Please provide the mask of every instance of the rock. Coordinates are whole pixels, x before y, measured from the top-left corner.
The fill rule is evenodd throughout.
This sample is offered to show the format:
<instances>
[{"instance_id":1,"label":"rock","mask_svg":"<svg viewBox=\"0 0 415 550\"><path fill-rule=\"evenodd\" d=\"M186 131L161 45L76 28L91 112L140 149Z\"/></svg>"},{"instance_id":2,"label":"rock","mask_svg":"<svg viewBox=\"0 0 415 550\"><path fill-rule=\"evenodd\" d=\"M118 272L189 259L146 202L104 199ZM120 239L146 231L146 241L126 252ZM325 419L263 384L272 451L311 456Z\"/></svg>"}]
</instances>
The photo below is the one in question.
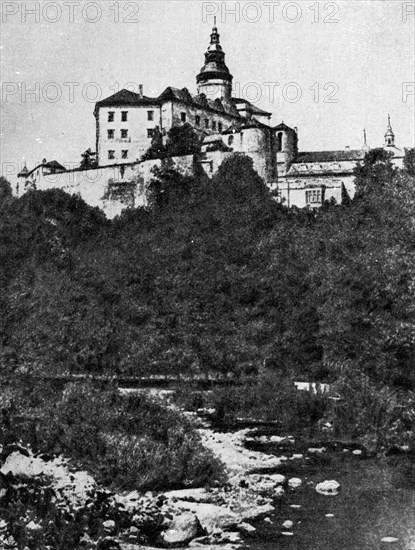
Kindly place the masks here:
<instances>
[{"instance_id":1,"label":"rock","mask_svg":"<svg viewBox=\"0 0 415 550\"><path fill-rule=\"evenodd\" d=\"M328 481L327 479L326 481L319 483L316 487L316 491L320 494L328 496L334 496L338 495L340 487L340 485L337 481L333 480Z\"/></svg>"},{"instance_id":2,"label":"rock","mask_svg":"<svg viewBox=\"0 0 415 550\"><path fill-rule=\"evenodd\" d=\"M85 533L81 538L79 542L81 548L82 547L86 547L91 548L95 546L95 544L93 540Z\"/></svg>"},{"instance_id":3,"label":"rock","mask_svg":"<svg viewBox=\"0 0 415 550\"><path fill-rule=\"evenodd\" d=\"M282 485L286 480L285 476L281 474L274 474L269 476L272 481L273 481L275 485Z\"/></svg>"},{"instance_id":4,"label":"rock","mask_svg":"<svg viewBox=\"0 0 415 550\"><path fill-rule=\"evenodd\" d=\"M256 506L254 505L248 509L241 511L242 520L247 521L258 520L263 518L274 512L275 508L270 503L260 506Z\"/></svg>"},{"instance_id":5,"label":"rock","mask_svg":"<svg viewBox=\"0 0 415 550\"><path fill-rule=\"evenodd\" d=\"M362 455L362 451L358 449L354 450L352 452L353 455L358 456Z\"/></svg>"},{"instance_id":6,"label":"rock","mask_svg":"<svg viewBox=\"0 0 415 550\"><path fill-rule=\"evenodd\" d=\"M323 453L327 450L326 449L325 447L319 448L313 448L311 447L307 449L307 452L311 453L309 454L314 454Z\"/></svg>"},{"instance_id":7,"label":"rock","mask_svg":"<svg viewBox=\"0 0 415 550\"><path fill-rule=\"evenodd\" d=\"M275 488L274 497L280 497L284 495L285 493L285 491L283 487L279 486Z\"/></svg>"},{"instance_id":8,"label":"rock","mask_svg":"<svg viewBox=\"0 0 415 550\"><path fill-rule=\"evenodd\" d=\"M293 532L289 531L282 531L281 534L285 536L293 536Z\"/></svg>"},{"instance_id":9,"label":"rock","mask_svg":"<svg viewBox=\"0 0 415 550\"><path fill-rule=\"evenodd\" d=\"M394 537L385 537L381 539L381 542L386 543L394 543L399 541L399 539Z\"/></svg>"},{"instance_id":10,"label":"rock","mask_svg":"<svg viewBox=\"0 0 415 550\"><path fill-rule=\"evenodd\" d=\"M178 503L178 504L182 510L194 512L199 520L202 527L208 534L213 533L216 529L223 530L230 530L235 527L242 519L241 515L234 513L228 508L211 504L202 503L184 502L183 501Z\"/></svg>"},{"instance_id":11,"label":"rock","mask_svg":"<svg viewBox=\"0 0 415 550\"><path fill-rule=\"evenodd\" d=\"M250 536L252 536L255 532L256 534L256 528L250 524L245 522L243 522L238 525L238 530L245 535Z\"/></svg>"},{"instance_id":12,"label":"rock","mask_svg":"<svg viewBox=\"0 0 415 550\"><path fill-rule=\"evenodd\" d=\"M42 528L41 525L38 524L33 521L30 522L30 523L26 525L26 529L33 531L40 530Z\"/></svg>"},{"instance_id":13,"label":"rock","mask_svg":"<svg viewBox=\"0 0 415 550\"><path fill-rule=\"evenodd\" d=\"M289 487L294 489L300 487L302 484L302 480L298 478L291 478L288 482Z\"/></svg>"},{"instance_id":14,"label":"rock","mask_svg":"<svg viewBox=\"0 0 415 550\"><path fill-rule=\"evenodd\" d=\"M211 541L209 537L207 536L203 536L205 537L201 537L193 539L189 544L190 547L199 547L203 545L204 546L210 544Z\"/></svg>"},{"instance_id":15,"label":"rock","mask_svg":"<svg viewBox=\"0 0 415 550\"><path fill-rule=\"evenodd\" d=\"M194 489L187 489L181 490L171 491L164 493L164 497L167 498L187 501L192 502L202 502L207 503L212 501L212 494L202 488L198 488Z\"/></svg>"},{"instance_id":16,"label":"rock","mask_svg":"<svg viewBox=\"0 0 415 550\"><path fill-rule=\"evenodd\" d=\"M202 530L198 517L191 513L185 513L176 517L171 524L168 530L161 534L161 541L163 545L172 548L186 545L198 536Z\"/></svg>"},{"instance_id":17,"label":"rock","mask_svg":"<svg viewBox=\"0 0 415 550\"><path fill-rule=\"evenodd\" d=\"M102 523L105 531L109 533L111 533L115 532L116 528L116 525L114 521L112 520L108 520Z\"/></svg>"},{"instance_id":18,"label":"rock","mask_svg":"<svg viewBox=\"0 0 415 550\"><path fill-rule=\"evenodd\" d=\"M242 542L242 540L239 532L226 532L221 535L220 542L223 543L236 543L238 544Z\"/></svg>"},{"instance_id":19,"label":"rock","mask_svg":"<svg viewBox=\"0 0 415 550\"><path fill-rule=\"evenodd\" d=\"M325 517L330 518L334 518L334 514L326 514Z\"/></svg>"},{"instance_id":20,"label":"rock","mask_svg":"<svg viewBox=\"0 0 415 550\"><path fill-rule=\"evenodd\" d=\"M286 520L282 525L283 528L288 530L292 529L292 528L294 524L291 520Z\"/></svg>"}]
</instances>

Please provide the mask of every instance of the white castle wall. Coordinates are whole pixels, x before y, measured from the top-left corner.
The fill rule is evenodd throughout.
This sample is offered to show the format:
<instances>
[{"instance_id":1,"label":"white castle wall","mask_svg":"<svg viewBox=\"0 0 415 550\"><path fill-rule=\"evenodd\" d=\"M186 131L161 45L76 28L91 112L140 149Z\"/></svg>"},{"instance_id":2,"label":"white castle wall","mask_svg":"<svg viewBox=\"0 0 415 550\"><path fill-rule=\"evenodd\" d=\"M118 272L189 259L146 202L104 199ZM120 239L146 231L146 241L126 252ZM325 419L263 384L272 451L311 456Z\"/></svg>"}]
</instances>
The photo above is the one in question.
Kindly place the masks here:
<instances>
[{"instance_id":1,"label":"white castle wall","mask_svg":"<svg viewBox=\"0 0 415 550\"><path fill-rule=\"evenodd\" d=\"M147 202L147 187L153 176L152 170L156 167L161 167L163 163L167 163L173 168L184 175L193 175L193 154L188 156L176 157L163 161L159 159L145 161L131 165L102 167L88 170L72 170L55 174L46 174L43 167L39 167L24 181L19 181L16 185L16 194L19 196L30 189L45 190L58 188L72 195L79 195L89 205L103 210L108 218L113 218L121 213L124 209L133 207L146 206Z\"/></svg>"}]
</instances>

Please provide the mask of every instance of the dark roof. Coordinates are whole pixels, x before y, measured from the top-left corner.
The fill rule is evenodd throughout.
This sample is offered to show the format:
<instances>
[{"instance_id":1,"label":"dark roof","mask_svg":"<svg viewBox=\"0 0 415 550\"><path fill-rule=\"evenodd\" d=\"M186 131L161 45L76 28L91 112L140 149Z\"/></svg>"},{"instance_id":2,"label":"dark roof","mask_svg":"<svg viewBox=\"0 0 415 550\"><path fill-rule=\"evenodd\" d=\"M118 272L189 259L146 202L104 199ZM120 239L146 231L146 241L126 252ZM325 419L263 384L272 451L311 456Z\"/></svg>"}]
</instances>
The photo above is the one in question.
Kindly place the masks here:
<instances>
[{"instance_id":1,"label":"dark roof","mask_svg":"<svg viewBox=\"0 0 415 550\"><path fill-rule=\"evenodd\" d=\"M125 89L122 90L103 100L96 103L95 110L95 115L100 107L125 106L149 106L160 105L164 102L169 101L176 101L206 109L223 114L235 117L240 117L238 112L233 103L222 102L218 99L213 100L209 99L203 94L192 96L187 88L180 89L172 87L168 87L156 98L152 98L140 95Z\"/></svg>"},{"instance_id":2,"label":"dark roof","mask_svg":"<svg viewBox=\"0 0 415 550\"><path fill-rule=\"evenodd\" d=\"M54 160L55 161L52 161L42 164L43 167L49 168L53 170L66 171L66 168L58 162Z\"/></svg>"},{"instance_id":3,"label":"dark roof","mask_svg":"<svg viewBox=\"0 0 415 550\"><path fill-rule=\"evenodd\" d=\"M236 104L245 104L249 107L248 108L247 110L254 114L270 117L271 117L271 113L268 112L259 108L250 102L244 99L240 98L232 98L232 101Z\"/></svg>"},{"instance_id":4,"label":"dark roof","mask_svg":"<svg viewBox=\"0 0 415 550\"><path fill-rule=\"evenodd\" d=\"M126 89L123 89L110 96L96 103L95 110L96 112L99 107L111 107L120 106L118 107L127 106L154 105L158 105L158 98L152 98L141 95Z\"/></svg>"},{"instance_id":5,"label":"dark roof","mask_svg":"<svg viewBox=\"0 0 415 550\"><path fill-rule=\"evenodd\" d=\"M302 163L337 162L344 161L354 161L363 160L365 154L365 150L347 150L331 151L301 152L299 152L295 162L295 164Z\"/></svg>"},{"instance_id":6,"label":"dark roof","mask_svg":"<svg viewBox=\"0 0 415 550\"><path fill-rule=\"evenodd\" d=\"M28 175L29 174L29 170L28 170L26 165L25 165L22 170L18 173L17 177L23 177Z\"/></svg>"},{"instance_id":7,"label":"dark roof","mask_svg":"<svg viewBox=\"0 0 415 550\"><path fill-rule=\"evenodd\" d=\"M275 127L274 126L274 130L279 131L279 130L288 131L286 130L294 132L294 131L296 131L286 125L283 121L282 123L281 123Z\"/></svg>"},{"instance_id":8,"label":"dark roof","mask_svg":"<svg viewBox=\"0 0 415 550\"><path fill-rule=\"evenodd\" d=\"M207 98L205 94L200 94L193 97L187 89L187 88L180 89L172 87L168 87L158 98L158 102L171 101L177 101L213 111L218 113L225 114L235 117L241 117L232 103L223 102L219 99L212 100Z\"/></svg>"}]
</instances>

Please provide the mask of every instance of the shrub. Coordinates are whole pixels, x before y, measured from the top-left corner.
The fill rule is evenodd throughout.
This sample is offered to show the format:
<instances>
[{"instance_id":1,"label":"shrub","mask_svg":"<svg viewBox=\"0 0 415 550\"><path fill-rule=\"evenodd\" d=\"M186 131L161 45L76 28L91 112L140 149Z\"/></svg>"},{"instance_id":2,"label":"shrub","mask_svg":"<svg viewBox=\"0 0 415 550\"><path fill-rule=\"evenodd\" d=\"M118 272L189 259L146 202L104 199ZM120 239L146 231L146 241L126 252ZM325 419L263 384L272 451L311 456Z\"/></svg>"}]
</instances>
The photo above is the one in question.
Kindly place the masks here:
<instances>
[{"instance_id":1,"label":"shrub","mask_svg":"<svg viewBox=\"0 0 415 550\"><path fill-rule=\"evenodd\" d=\"M340 401L334 401L330 411L329 419L332 423L334 435L346 438L359 439L371 453L377 453L386 451L392 447L409 443L414 439L415 407L415 398L414 393L394 390L382 384L376 384L365 374L350 367L333 386L333 390L340 395Z\"/></svg>"},{"instance_id":2,"label":"shrub","mask_svg":"<svg viewBox=\"0 0 415 550\"><path fill-rule=\"evenodd\" d=\"M222 478L223 467L212 453L204 448L194 427L177 412L167 408L162 404L143 395L121 396L116 389L99 390L90 385L72 384L63 393L61 399L44 409L37 437L38 445L43 452L63 453L78 460L85 466L103 483L132 489L159 490L173 487L205 485Z\"/></svg>"},{"instance_id":3,"label":"shrub","mask_svg":"<svg viewBox=\"0 0 415 550\"><path fill-rule=\"evenodd\" d=\"M267 421L274 420L279 421L284 430L295 430L313 428L324 415L328 407L328 400L326 395L319 391L315 394L311 392L296 390L293 379L273 373L268 373L259 377L258 381L249 385L243 385L236 387L214 390L212 400L219 421L231 421L241 416Z\"/></svg>"}]
</instances>

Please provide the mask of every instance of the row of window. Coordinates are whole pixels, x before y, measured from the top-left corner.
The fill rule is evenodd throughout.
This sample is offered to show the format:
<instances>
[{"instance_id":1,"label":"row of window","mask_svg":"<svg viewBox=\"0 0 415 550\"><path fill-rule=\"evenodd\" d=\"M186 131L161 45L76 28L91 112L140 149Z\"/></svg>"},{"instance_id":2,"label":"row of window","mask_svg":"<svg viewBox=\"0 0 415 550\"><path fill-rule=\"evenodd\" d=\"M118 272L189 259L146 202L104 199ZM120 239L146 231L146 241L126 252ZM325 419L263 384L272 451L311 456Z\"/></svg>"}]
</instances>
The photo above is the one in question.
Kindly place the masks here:
<instances>
[{"instance_id":1,"label":"row of window","mask_svg":"<svg viewBox=\"0 0 415 550\"><path fill-rule=\"evenodd\" d=\"M223 132L223 123L215 121L216 120L210 121L207 117L204 120L204 127L207 128L211 127L213 131L219 130L219 132ZM108 111L108 122L115 122L115 111ZM128 111L121 111L121 122L128 122ZM154 110L147 111L147 117L148 121L154 121L154 112ZM202 122L200 115L195 115L195 122L196 126L200 127ZM183 123L187 122L187 112L181 112L180 116Z\"/></svg>"},{"instance_id":2,"label":"row of window","mask_svg":"<svg viewBox=\"0 0 415 550\"><path fill-rule=\"evenodd\" d=\"M121 121L123 122L127 122L128 120L128 111L121 111ZM115 112L113 111L109 111L108 114L108 122L114 122L115 120Z\"/></svg>"},{"instance_id":3,"label":"row of window","mask_svg":"<svg viewBox=\"0 0 415 550\"><path fill-rule=\"evenodd\" d=\"M121 129L120 134L121 139L128 139L129 136L128 129ZM113 129L108 129L107 132L108 139L110 140L115 138L115 130Z\"/></svg>"},{"instance_id":4,"label":"row of window","mask_svg":"<svg viewBox=\"0 0 415 550\"><path fill-rule=\"evenodd\" d=\"M207 130L210 126L211 127L213 131L218 131L221 133L223 130L223 124L224 123L215 121L215 120L211 121L207 118L205 118L204 121L204 126ZM196 114L195 119L195 125L199 127L201 126L201 116ZM187 119L187 115L184 111L181 114L181 121L186 123Z\"/></svg>"},{"instance_id":5,"label":"row of window","mask_svg":"<svg viewBox=\"0 0 415 550\"><path fill-rule=\"evenodd\" d=\"M322 201L322 191L320 190L308 190L310 191L306 191L305 196L306 194L306 204L319 203L323 202Z\"/></svg>"},{"instance_id":6,"label":"row of window","mask_svg":"<svg viewBox=\"0 0 415 550\"><path fill-rule=\"evenodd\" d=\"M115 158L115 150L109 150L108 153L108 159L110 160L114 160ZM127 150L122 150L121 153L121 157L122 159L126 159L130 158L128 156L129 151Z\"/></svg>"}]
</instances>

